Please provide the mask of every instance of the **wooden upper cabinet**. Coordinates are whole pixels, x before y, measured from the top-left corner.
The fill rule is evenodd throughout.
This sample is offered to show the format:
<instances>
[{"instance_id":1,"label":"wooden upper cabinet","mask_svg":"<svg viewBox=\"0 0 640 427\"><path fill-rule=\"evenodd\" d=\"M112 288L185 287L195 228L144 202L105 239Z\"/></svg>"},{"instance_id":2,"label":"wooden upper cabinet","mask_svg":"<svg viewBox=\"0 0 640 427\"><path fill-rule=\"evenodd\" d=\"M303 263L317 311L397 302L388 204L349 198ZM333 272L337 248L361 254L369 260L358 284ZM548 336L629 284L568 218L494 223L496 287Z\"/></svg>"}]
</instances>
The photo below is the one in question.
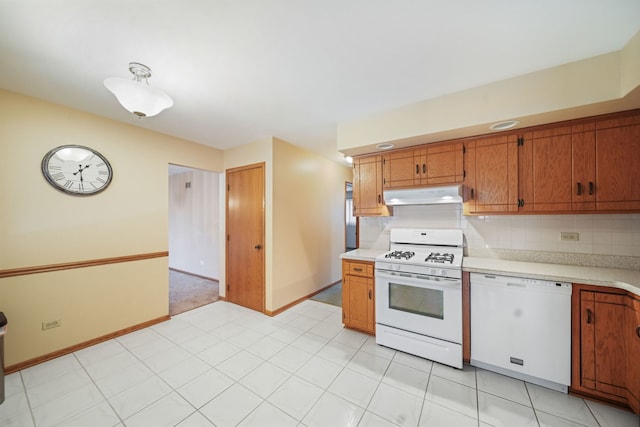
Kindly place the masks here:
<instances>
[{"instance_id":1,"label":"wooden upper cabinet","mask_svg":"<svg viewBox=\"0 0 640 427\"><path fill-rule=\"evenodd\" d=\"M464 148L462 142L451 142L444 144L437 144L429 145L425 148L421 150L421 163L427 167L421 169L423 173L422 183L429 185L462 183L464 179Z\"/></svg>"},{"instance_id":2,"label":"wooden upper cabinet","mask_svg":"<svg viewBox=\"0 0 640 427\"><path fill-rule=\"evenodd\" d=\"M596 155L595 144L595 121L572 126L572 132L571 136L572 140L572 207L572 211L591 211L595 210Z\"/></svg>"},{"instance_id":3,"label":"wooden upper cabinet","mask_svg":"<svg viewBox=\"0 0 640 427\"><path fill-rule=\"evenodd\" d=\"M467 213L517 212L518 208L518 138L516 134L497 136L480 139L467 143L465 167L467 172L465 182L465 205L463 210Z\"/></svg>"},{"instance_id":4,"label":"wooden upper cabinet","mask_svg":"<svg viewBox=\"0 0 640 427\"><path fill-rule=\"evenodd\" d=\"M385 189L398 188L408 188L420 185L421 174L420 161L420 149L407 149L383 154L383 186Z\"/></svg>"},{"instance_id":5,"label":"wooden upper cabinet","mask_svg":"<svg viewBox=\"0 0 640 427\"><path fill-rule=\"evenodd\" d=\"M519 148L519 207L521 212L562 212L571 211L572 189L572 148L571 125L559 128L544 129L523 134Z\"/></svg>"},{"instance_id":6,"label":"wooden upper cabinet","mask_svg":"<svg viewBox=\"0 0 640 427\"><path fill-rule=\"evenodd\" d=\"M424 145L419 148L400 150L383 155L383 164L384 174L383 185L385 189L420 187L434 185L462 183L464 178L463 153L463 144L459 142L446 142L448 143L430 144Z\"/></svg>"},{"instance_id":7,"label":"wooden upper cabinet","mask_svg":"<svg viewBox=\"0 0 640 427\"><path fill-rule=\"evenodd\" d=\"M635 111L635 114L620 118L596 121L596 175L595 184L596 206L597 210L640 210L640 175L638 171L640 163L640 113Z\"/></svg>"},{"instance_id":8,"label":"wooden upper cabinet","mask_svg":"<svg viewBox=\"0 0 640 427\"><path fill-rule=\"evenodd\" d=\"M354 216L386 216L390 215L390 211L388 207L384 205L382 189L382 155L371 155L354 158L353 167L353 190Z\"/></svg>"}]
</instances>

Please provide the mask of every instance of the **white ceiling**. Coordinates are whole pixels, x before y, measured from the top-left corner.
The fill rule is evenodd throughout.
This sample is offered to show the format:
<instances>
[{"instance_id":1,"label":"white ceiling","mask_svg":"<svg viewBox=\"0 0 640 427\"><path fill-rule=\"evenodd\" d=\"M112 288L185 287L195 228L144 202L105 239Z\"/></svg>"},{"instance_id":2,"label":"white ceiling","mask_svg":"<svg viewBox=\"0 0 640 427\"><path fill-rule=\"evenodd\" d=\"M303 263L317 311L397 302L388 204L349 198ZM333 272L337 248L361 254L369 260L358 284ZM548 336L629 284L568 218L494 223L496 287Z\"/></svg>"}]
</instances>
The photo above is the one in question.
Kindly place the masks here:
<instances>
[{"instance_id":1,"label":"white ceiling","mask_svg":"<svg viewBox=\"0 0 640 427\"><path fill-rule=\"evenodd\" d=\"M336 128L338 123L480 85L621 49L640 28L640 0L243 0L0 0L0 87L142 127L223 149L274 136L337 159ZM139 120L124 110L102 84L105 77L129 77L128 62L141 62L152 68L151 85L167 92L175 101L174 107L154 117Z\"/></svg>"}]
</instances>

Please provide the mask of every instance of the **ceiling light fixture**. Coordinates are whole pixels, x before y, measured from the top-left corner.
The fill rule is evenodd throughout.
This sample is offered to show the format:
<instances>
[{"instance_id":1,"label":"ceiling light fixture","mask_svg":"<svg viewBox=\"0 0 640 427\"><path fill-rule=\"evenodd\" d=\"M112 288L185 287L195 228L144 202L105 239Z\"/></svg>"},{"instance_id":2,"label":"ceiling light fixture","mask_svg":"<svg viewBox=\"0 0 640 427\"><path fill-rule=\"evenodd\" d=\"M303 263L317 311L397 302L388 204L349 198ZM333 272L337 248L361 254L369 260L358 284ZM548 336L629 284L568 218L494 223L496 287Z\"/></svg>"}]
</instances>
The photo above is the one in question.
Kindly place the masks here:
<instances>
[{"instance_id":1,"label":"ceiling light fixture","mask_svg":"<svg viewBox=\"0 0 640 427\"><path fill-rule=\"evenodd\" d=\"M500 130L504 130L512 128L518 125L520 121L513 120L509 120L507 121L500 122L492 125L490 127L491 130L495 130L499 131Z\"/></svg>"},{"instance_id":2,"label":"ceiling light fixture","mask_svg":"<svg viewBox=\"0 0 640 427\"><path fill-rule=\"evenodd\" d=\"M121 105L126 109L140 118L155 116L165 109L172 107L174 103L172 99L165 93L149 86L148 79L151 75L151 69L143 64L132 62L129 65L129 71L134 75L133 79L112 77L104 79L104 86L115 95Z\"/></svg>"},{"instance_id":3,"label":"ceiling light fixture","mask_svg":"<svg viewBox=\"0 0 640 427\"><path fill-rule=\"evenodd\" d=\"M376 145L376 148L383 150L388 150L394 147L394 144L390 143L381 143Z\"/></svg>"}]
</instances>

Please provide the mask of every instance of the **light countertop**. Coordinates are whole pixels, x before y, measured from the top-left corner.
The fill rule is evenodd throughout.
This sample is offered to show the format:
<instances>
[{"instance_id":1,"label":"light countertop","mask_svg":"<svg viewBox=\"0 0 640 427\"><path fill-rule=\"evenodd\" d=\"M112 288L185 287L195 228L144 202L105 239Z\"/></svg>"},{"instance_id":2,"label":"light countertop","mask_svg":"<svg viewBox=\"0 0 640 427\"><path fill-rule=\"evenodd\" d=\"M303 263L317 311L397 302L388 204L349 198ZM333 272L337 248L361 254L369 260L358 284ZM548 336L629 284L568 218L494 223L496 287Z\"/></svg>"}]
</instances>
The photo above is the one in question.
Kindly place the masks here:
<instances>
[{"instance_id":1,"label":"light countertop","mask_svg":"<svg viewBox=\"0 0 640 427\"><path fill-rule=\"evenodd\" d=\"M512 276L575 283L599 286L605 286L623 289L640 296L640 270L607 268L571 265L505 260L493 258L471 257L463 257L462 271L481 273ZM376 257L387 252L387 250L377 249L357 249L340 254L339 258L374 262Z\"/></svg>"},{"instance_id":2,"label":"light countertop","mask_svg":"<svg viewBox=\"0 0 640 427\"><path fill-rule=\"evenodd\" d=\"M342 259L349 259L363 261L367 261L374 262L376 257L385 253L389 250L377 249L356 249L341 254L340 257Z\"/></svg>"},{"instance_id":3,"label":"light countertop","mask_svg":"<svg viewBox=\"0 0 640 427\"><path fill-rule=\"evenodd\" d=\"M505 260L489 258L469 257L463 257L463 271L500 275L513 275L511 276L584 284L600 286L606 286L623 289L640 296L640 270L631 270L556 264Z\"/></svg>"}]
</instances>

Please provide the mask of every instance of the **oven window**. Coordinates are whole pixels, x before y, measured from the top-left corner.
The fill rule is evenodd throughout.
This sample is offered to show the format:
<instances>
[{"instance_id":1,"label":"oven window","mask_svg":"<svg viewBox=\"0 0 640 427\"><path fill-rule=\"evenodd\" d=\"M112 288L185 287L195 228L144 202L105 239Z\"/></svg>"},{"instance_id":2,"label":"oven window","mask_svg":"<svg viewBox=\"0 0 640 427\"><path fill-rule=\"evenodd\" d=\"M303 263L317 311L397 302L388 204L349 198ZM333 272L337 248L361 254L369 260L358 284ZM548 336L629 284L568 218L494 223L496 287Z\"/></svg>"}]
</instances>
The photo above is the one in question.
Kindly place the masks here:
<instances>
[{"instance_id":1,"label":"oven window","mask_svg":"<svg viewBox=\"0 0 640 427\"><path fill-rule=\"evenodd\" d=\"M444 291L436 289L427 289L413 286L391 283L389 283L389 307L393 309L440 319L444 319Z\"/></svg>"}]
</instances>

